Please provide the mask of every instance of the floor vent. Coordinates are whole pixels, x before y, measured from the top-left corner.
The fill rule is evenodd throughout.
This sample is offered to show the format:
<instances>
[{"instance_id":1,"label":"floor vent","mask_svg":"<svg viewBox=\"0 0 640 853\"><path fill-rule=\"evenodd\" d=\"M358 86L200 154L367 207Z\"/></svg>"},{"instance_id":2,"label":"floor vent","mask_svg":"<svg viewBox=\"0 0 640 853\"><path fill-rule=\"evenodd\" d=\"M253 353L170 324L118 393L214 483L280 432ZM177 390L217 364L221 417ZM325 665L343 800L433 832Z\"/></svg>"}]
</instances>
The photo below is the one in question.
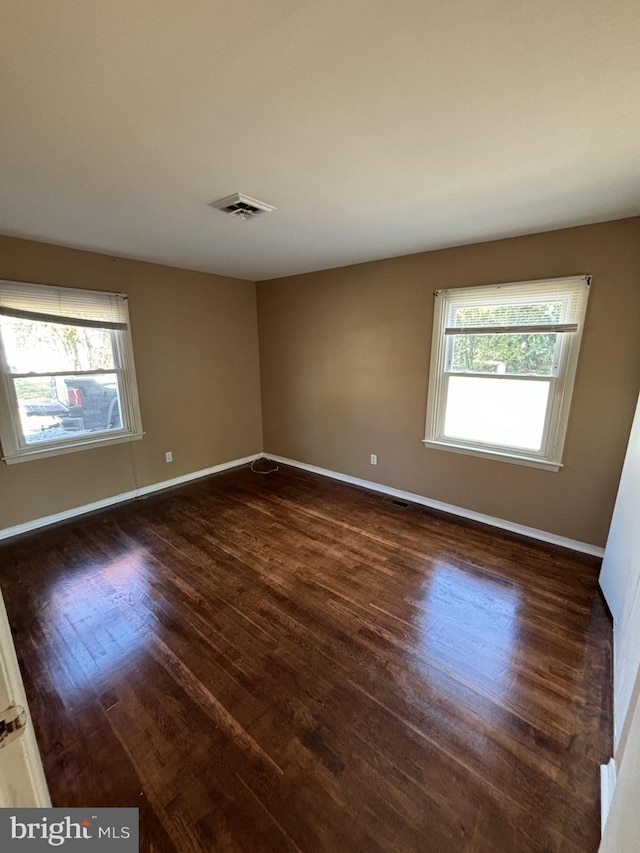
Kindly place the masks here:
<instances>
[{"instance_id":1,"label":"floor vent","mask_svg":"<svg viewBox=\"0 0 640 853\"><path fill-rule=\"evenodd\" d=\"M404 501L400 499L388 497L382 500L386 503L392 504L395 506L403 508L407 508L410 506L409 502Z\"/></svg>"}]
</instances>

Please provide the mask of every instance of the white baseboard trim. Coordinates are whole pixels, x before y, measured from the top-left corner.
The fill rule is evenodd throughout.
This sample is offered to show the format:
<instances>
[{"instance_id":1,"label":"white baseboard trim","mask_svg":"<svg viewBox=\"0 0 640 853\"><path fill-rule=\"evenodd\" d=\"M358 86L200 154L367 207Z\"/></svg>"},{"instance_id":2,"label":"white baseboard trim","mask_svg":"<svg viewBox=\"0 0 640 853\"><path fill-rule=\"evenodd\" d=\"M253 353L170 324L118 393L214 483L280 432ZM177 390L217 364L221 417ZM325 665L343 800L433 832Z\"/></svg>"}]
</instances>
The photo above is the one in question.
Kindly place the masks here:
<instances>
[{"instance_id":1,"label":"white baseboard trim","mask_svg":"<svg viewBox=\"0 0 640 853\"><path fill-rule=\"evenodd\" d=\"M412 493L273 454L261 452L167 480L142 487L87 504L0 530L0 540L8 538L146 495L208 476L215 473L244 465L264 456L274 461L414 503L521 535L601 558L605 552L603 548L487 515Z\"/></svg>"},{"instance_id":2,"label":"white baseboard trim","mask_svg":"<svg viewBox=\"0 0 640 853\"><path fill-rule=\"evenodd\" d=\"M613 756L608 763L600 766L601 788L601 832L604 832L606 822L613 796L616 783L616 768Z\"/></svg>"},{"instance_id":3,"label":"white baseboard trim","mask_svg":"<svg viewBox=\"0 0 640 853\"><path fill-rule=\"evenodd\" d=\"M604 548L575 540L480 513L419 495L319 467L266 452L262 456L277 462L388 495L467 519L475 521L504 530L576 551L599 557L604 556Z\"/></svg>"},{"instance_id":4,"label":"white baseboard trim","mask_svg":"<svg viewBox=\"0 0 640 853\"><path fill-rule=\"evenodd\" d=\"M246 457L233 460L167 480L142 487L51 515L39 518L17 525L0 530L0 541L11 537L66 520L159 491L205 477L215 473L247 464L263 456L261 452Z\"/></svg>"}]
</instances>

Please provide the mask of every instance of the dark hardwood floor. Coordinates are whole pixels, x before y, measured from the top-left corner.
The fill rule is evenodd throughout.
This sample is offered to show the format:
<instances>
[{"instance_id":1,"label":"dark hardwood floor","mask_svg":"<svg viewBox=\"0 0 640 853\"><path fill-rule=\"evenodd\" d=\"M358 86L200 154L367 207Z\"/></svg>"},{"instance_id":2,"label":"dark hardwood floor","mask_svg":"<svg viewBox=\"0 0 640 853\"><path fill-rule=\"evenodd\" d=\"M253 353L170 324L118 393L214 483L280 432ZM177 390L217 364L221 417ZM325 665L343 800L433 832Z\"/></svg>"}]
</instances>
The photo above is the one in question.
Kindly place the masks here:
<instances>
[{"instance_id":1,"label":"dark hardwood floor","mask_svg":"<svg viewBox=\"0 0 640 853\"><path fill-rule=\"evenodd\" d=\"M243 468L0 544L0 576L54 806L139 806L143 851L359 851L509 851L596 851L599 839L599 766L611 753L611 627L597 588L597 561L445 518L419 507L399 508L372 493L287 468L265 477Z\"/></svg>"}]
</instances>

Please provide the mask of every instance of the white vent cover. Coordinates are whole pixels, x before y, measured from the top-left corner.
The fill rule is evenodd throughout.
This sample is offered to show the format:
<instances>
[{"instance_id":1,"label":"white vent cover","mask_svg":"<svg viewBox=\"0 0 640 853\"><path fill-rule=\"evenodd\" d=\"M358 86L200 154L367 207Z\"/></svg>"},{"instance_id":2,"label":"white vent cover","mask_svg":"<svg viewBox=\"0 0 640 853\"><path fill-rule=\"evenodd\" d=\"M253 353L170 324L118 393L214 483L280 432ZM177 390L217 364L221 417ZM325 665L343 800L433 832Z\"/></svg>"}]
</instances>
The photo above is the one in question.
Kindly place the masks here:
<instances>
[{"instance_id":1,"label":"white vent cover","mask_svg":"<svg viewBox=\"0 0 640 853\"><path fill-rule=\"evenodd\" d=\"M233 216L244 221L246 221L277 209L273 206L240 193L236 193L232 195L211 203L208 206Z\"/></svg>"}]
</instances>

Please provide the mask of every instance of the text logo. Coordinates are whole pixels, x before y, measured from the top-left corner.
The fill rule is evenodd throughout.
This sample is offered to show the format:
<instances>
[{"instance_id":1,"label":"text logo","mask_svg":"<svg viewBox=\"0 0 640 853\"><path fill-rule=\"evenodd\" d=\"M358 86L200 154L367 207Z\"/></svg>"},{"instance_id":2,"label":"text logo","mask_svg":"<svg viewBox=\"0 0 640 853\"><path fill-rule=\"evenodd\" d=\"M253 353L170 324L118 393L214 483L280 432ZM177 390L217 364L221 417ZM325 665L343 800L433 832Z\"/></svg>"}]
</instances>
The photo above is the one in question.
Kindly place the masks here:
<instances>
[{"instance_id":1,"label":"text logo","mask_svg":"<svg viewBox=\"0 0 640 853\"><path fill-rule=\"evenodd\" d=\"M9 853L32 853L61 848L65 851L98 851L104 853L138 853L138 808L74 809L53 808L49 809L22 808L18 809L5 808L0 810L0 850Z\"/></svg>"}]
</instances>

